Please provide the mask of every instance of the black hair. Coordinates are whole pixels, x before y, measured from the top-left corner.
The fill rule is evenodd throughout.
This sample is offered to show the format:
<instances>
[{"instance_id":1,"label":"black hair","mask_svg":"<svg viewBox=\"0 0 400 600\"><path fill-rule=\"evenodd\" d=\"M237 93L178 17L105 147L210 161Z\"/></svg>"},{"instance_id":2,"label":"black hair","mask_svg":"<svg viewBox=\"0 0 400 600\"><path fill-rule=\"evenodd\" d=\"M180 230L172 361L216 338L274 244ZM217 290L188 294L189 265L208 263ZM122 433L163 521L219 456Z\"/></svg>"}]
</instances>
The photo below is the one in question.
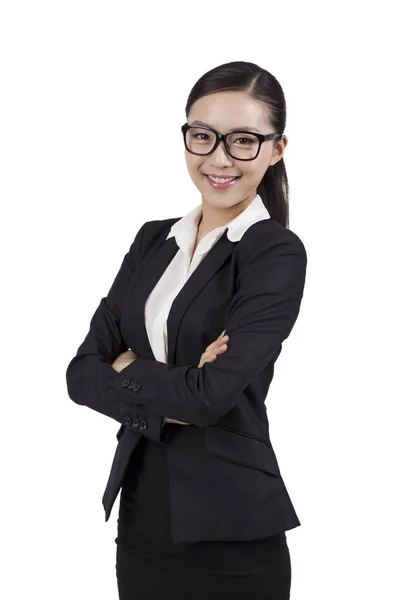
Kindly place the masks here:
<instances>
[{"instance_id":1,"label":"black hair","mask_svg":"<svg viewBox=\"0 0 400 600\"><path fill-rule=\"evenodd\" d=\"M267 118L275 131L283 134L286 124L286 102L281 85L270 72L251 62L237 61L220 65L205 73L195 84L191 90L186 104L185 111L187 117L194 102L203 96L217 92L231 90L244 91L253 99L265 105ZM271 217L285 227L289 228L289 206L288 202L289 188L283 156L278 162L268 168L256 191L260 196ZM273 142L278 143L279 139Z\"/></svg>"}]
</instances>

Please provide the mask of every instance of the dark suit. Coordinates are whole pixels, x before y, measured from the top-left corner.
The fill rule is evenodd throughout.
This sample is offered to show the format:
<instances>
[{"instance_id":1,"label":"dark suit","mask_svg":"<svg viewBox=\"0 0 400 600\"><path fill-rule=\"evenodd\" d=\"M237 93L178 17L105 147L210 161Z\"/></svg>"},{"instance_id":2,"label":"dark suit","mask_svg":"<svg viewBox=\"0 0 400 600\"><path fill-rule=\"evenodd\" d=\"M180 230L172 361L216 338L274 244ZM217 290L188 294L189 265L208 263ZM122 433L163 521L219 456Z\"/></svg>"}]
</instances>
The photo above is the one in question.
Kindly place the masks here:
<instances>
[{"instance_id":1,"label":"dark suit","mask_svg":"<svg viewBox=\"0 0 400 600\"><path fill-rule=\"evenodd\" d=\"M307 255L299 236L270 218L254 223L237 243L231 242L225 232L200 263L175 298L168 317L168 363L156 361L149 342L144 321L144 303L179 248L174 238L166 239L171 227L179 218L145 222L137 234L106 297L102 298L91 320L89 331L67 368L66 379L70 398L116 420L121 426L117 434L118 443L103 499L106 522L120 488L130 457L142 435L166 445L170 485L172 538L175 543L211 540L249 540L261 538L296 527L300 524L282 478L270 439L265 400L273 375L275 362L298 316L305 282ZM213 362L197 367L201 355L225 328L229 336L228 349ZM139 358L118 373L110 366L115 358L130 347ZM163 424L163 416L187 422L192 425Z\"/></svg>"}]
</instances>

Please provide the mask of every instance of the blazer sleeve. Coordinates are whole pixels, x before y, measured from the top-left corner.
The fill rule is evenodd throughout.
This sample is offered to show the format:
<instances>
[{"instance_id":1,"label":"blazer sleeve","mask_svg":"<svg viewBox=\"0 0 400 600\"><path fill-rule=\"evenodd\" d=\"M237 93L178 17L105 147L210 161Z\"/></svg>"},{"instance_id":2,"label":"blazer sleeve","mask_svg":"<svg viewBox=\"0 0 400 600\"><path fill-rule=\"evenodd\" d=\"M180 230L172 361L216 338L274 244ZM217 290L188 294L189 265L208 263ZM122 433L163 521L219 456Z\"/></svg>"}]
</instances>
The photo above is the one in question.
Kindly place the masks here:
<instances>
[{"instance_id":1,"label":"blazer sleeve","mask_svg":"<svg viewBox=\"0 0 400 600\"><path fill-rule=\"evenodd\" d=\"M201 367L179 366L139 357L125 368L108 379L106 385L116 397L139 403L150 409L167 415L171 418L191 423L198 426L206 426L215 422L233 408L243 390L269 363L280 349L282 342L289 336L299 313L305 283L307 256L305 248L299 237L289 229L280 228L262 235L249 236L238 254L239 270L235 292L228 310L227 322L220 324L221 332L224 328L229 336L227 350L211 363L206 363ZM131 380L139 382L132 392Z\"/></svg>"},{"instance_id":2,"label":"blazer sleeve","mask_svg":"<svg viewBox=\"0 0 400 600\"><path fill-rule=\"evenodd\" d=\"M136 424L138 432L156 441L165 441L168 428L163 422L163 411L159 415L154 407L134 404L131 395L116 393L110 384L117 373L111 365L117 356L129 348L122 336L120 326L122 302L130 280L139 261L142 245L143 233L147 222L139 230L124 259L107 295L102 298L91 319L88 333L67 367L66 376L68 395L75 403L86 406L116 420L123 425L132 421Z\"/></svg>"}]
</instances>

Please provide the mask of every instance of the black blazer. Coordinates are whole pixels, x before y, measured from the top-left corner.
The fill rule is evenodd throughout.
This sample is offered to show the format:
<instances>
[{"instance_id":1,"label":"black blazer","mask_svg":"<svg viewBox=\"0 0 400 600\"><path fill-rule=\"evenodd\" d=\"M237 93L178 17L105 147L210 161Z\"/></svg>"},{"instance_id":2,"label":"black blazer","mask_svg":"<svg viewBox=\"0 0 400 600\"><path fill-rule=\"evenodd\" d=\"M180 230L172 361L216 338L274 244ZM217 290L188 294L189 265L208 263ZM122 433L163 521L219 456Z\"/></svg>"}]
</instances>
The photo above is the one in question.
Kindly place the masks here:
<instances>
[{"instance_id":1,"label":"black blazer","mask_svg":"<svg viewBox=\"0 0 400 600\"><path fill-rule=\"evenodd\" d=\"M273 375L275 362L298 316L305 282L307 257L304 245L297 235L271 218L260 221L249 227L239 242L231 242L225 232L203 259L174 299L168 318L168 364L155 360L147 335L144 319L144 303L179 248L174 237L166 240L170 228L179 218L145 222L139 230L106 297L102 298L91 319L89 331L67 367L66 376L68 395L77 404L84 405L116 420L121 425L117 434L118 443L102 500L107 521L123 480L131 455L142 435L165 445L169 471L172 538L175 543L220 540L254 540L297 527L300 523L286 489L270 439L265 400ZM229 338L227 350L213 362L197 367L201 355L225 328ZM139 358L118 373L110 366L116 356L130 348ZM163 416L186 422L191 425L163 424Z\"/></svg>"}]
</instances>

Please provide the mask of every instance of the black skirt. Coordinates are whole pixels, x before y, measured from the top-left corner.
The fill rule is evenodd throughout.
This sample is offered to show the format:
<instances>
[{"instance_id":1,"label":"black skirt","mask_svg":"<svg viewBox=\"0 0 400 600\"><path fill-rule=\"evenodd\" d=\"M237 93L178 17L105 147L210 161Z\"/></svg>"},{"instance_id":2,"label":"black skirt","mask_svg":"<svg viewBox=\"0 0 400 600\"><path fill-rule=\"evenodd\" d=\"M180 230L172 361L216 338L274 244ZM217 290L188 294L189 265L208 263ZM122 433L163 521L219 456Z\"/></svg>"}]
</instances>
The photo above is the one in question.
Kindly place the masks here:
<instances>
[{"instance_id":1,"label":"black skirt","mask_svg":"<svg viewBox=\"0 0 400 600\"><path fill-rule=\"evenodd\" d=\"M121 492L118 519L116 570L120 600L132 600L138 598L145 600L174 598L174 600L187 599L217 600L243 598L251 600L288 600L290 595L291 573L290 556L285 532L262 539L250 541L213 541L173 544L170 531L170 501L166 446L143 436L133 452Z\"/></svg>"}]
</instances>

